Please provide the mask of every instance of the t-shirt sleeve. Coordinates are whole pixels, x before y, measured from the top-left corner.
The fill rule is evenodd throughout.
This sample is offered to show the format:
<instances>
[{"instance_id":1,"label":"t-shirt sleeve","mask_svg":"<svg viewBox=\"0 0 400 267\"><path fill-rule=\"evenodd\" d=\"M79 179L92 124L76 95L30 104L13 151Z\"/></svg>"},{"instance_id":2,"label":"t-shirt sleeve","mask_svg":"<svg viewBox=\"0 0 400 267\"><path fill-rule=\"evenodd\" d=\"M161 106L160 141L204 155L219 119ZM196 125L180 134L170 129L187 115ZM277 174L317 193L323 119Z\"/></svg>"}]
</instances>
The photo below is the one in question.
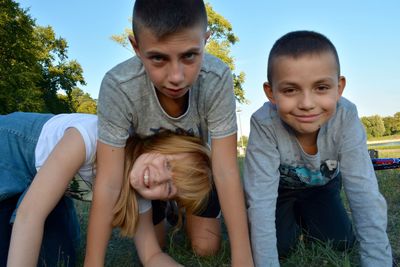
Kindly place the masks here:
<instances>
[{"instance_id":1,"label":"t-shirt sleeve","mask_svg":"<svg viewBox=\"0 0 400 267\"><path fill-rule=\"evenodd\" d=\"M146 212L152 207L151 202L150 200L145 199L138 194L136 194L137 199L138 203L139 214L145 213Z\"/></svg>"},{"instance_id":2,"label":"t-shirt sleeve","mask_svg":"<svg viewBox=\"0 0 400 267\"><path fill-rule=\"evenodd\" d=\"M275 223L275 213L277 196L279 181L279 170L280 158L276 143L270 131L259 121L252 115L250 125L250 133L246 155L243 180L246 197L250 229L251 240L253 255L256 266L279 266L277 247Z\"/></svg>"},{"instance_id":3,"label":"t-shirt sleeve","mask_svg":"<svg viewBox=\"0 0 400 267\"><path fill-rule=\"evenodd\" d=\"M127 97L119 87L117 83L108 72L103 79L100 90L98 104L98 108L97 112L98 116L98 140L106 144L118 147L124 147L129 134L128 130L130 126L129 115L127 108L129 104Z\"/></svg>"},{"instance_id":4,"label":"t-shirt sleeve","mask_svg":"<svg viewBox=\"0 0 400 267\"><path fill-rule=\"evenodd\" d=\"M236 113L236 102L233 89L233 84L232 75L230 69L226 67L226 70L221 77L217 77L217 75L205 82L208 94L205 100L206 112L206 119L208 126L208 128L211 138L222 138L233 134L237 132Z\"/></svg>"},{"instance_id":5,"label":"t-shirt sleeve","mask_svg":"<svg viewBox=\"0 0 400 267\"><path fill-rule=\"evenodd\" d=\"M351 210L356 233L360 244L361 265L364 267L383 266L392 266L392 258L390 245L386 231L387 223L387 206L385 200L379 191L378 185L372 163L367 150L365 131L358 117L357 111L355 106L345 113L344 124L342 131L340 150L339 156L344 188L348 199Z\"/></svg>"},{"instance_id":6,"label":"t-shirt sleeve","mask_svg":"<svg viewBox=\"0 0 400 267\"><path fill-rule=\"evenodd\" d=\"M77 123L72 127L75 127L80 133L83 139L85 146L86 155L85 156L85 162L92 162L94 159L96 153L97 131L97 116L89 114L83 114L79 119L79 123Z\"/></svg>"}]
</instances>

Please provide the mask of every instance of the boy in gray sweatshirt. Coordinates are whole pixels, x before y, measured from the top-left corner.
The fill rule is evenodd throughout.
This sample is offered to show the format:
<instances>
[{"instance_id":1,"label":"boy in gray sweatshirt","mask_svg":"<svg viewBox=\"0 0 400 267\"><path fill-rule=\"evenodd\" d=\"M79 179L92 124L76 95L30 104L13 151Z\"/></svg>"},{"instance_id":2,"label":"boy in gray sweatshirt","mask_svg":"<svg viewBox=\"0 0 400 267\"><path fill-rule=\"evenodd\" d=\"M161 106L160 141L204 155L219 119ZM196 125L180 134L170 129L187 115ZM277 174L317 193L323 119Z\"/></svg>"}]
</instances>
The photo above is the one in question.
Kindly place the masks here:
<instances>
[{"instance_id":1,"label":"boy in gray sweatshirt","mask_svg":"<svg viewBox=\"0 0 400 267\"><path fill-rule=\"evenodd\" d=\"M309 31L298 31L288 33L276 41L269 54L268 67L268 82L264 83L264 91L269 101L252 115L250 134L245 163L244 184L247 199L253 254L256 266L279 266L279 257L285 256L295 246L300 234L325 242L329 241L338 249L345 249L352 246L356 237L360 244L361 263L363 267L392 266L392 254L386 231L387 221L387 208L385 200L380 193L372 164L367 149L365 131L358 117L356 106L341 96L345 87L345 78L340 75L340 65L336 49L326 37L318 33ZM342 182L349 201L355 233L340 196Z\"/></svg>"}]
</instances>

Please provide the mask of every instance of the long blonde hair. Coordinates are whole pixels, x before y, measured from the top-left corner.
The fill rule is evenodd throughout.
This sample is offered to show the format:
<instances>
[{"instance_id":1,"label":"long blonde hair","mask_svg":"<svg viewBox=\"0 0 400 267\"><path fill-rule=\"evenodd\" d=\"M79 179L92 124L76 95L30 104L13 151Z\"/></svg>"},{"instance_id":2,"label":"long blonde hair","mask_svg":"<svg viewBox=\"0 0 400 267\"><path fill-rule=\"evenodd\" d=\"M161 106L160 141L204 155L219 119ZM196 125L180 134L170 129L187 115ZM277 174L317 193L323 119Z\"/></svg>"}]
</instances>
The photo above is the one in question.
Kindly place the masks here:
<instances>
[{"instance_id":1,"label":"long blonde hair","mask_svg":"<svg viewBox=\"0 0 400 267\"><path fill-rule=\"evenodd\" d=\"M112 223L113 227L119 227L121 235L132 237L136 231L139 215L138 204L134 188L130 185L129 176L135 161L141 154L150 152L159 153L165 155L171 155L183 153L188 154L183 159L175 160L171 160L170 164L172 173L172 179L174 184L178 190L176 197L174 198L178 205L180 211L179 216L178 226L180 226L182 221L182 210L194 214L200 212L204 207L212 187L212 177L210 153L209 149L201 142L199 138L183 135L178 135L169 131L165 131L159 134L141 139L136 136L128 138L125 150L125 162L124 179L121 191L118 199L113 211L114 215Z\"/></svg>"}]
</instances>

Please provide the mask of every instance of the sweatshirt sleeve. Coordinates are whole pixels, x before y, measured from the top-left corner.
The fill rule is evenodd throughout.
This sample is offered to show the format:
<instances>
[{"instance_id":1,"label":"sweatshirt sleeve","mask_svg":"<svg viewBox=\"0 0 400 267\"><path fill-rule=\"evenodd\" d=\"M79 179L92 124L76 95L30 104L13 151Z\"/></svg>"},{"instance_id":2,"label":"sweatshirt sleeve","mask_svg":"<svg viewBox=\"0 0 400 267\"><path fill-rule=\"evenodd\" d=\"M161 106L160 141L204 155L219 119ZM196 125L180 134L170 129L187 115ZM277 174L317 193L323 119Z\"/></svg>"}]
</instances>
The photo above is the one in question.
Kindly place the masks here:
<instances>
[{"instance_id":1,"label":"sweatshirt sleeve","mask_svg":"<svg viewBox=\"0 0 400 267\"><path fill-rule=\"evenodd\" d=\"M256 266L279 266L275 224L275 213L279 180L279 169L280 157L274 137L270 131L253 115L251 119L251 124L249 140L245 161L244 174L244 185L248 209L247 208L249 220L251 241L254 260Z\"/></svg>"},{"instance_id":2,"label":"sweatshirt sleeve","mask_svg":"<svg viewBox=\"0 0 400 267\"><path fill-rule=\"evenodd\" d=\"M387 225L387 206L384 198L379 191L377 180L375 174L371 160L368 154L365 131L358 117L356 108L355 107L346 114L345 125L342 130L340 153L341 172L343 179L344 189L348 198L357 237L360 244L360 250L361 264L364 267L387 266L392 266L392 255L390 245L386 231Z\"/></svg>"}]
</instances>

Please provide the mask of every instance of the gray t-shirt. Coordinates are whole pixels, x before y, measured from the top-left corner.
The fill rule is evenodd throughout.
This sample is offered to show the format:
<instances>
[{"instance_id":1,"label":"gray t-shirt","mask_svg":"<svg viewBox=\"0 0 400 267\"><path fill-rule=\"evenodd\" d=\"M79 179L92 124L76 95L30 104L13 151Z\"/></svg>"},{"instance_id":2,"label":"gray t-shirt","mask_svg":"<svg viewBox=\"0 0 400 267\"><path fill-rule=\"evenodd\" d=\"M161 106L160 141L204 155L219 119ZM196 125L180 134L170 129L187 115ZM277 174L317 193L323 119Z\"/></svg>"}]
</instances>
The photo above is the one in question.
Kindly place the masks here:
<instances>
[{"instance_id":1,"label":"gray t-shirt","mask_svg":"<svg viewBox=\"0 0 400 267\"><path fill-rule=\"evenodd\" d=\"M390 246L386 232L387 220L387 208L385 200L380 193L372 163L367 151L365 131L358 117L357 110L354 104L342 97L337 104L336 114L320 129L317 140L318 154L310 155L304 152L297 140L290 127L282 122L277 113L275 106L268 102L252 115L249 141L246 156L244 172L244 186L246 194L250 224L253 254L256 266L279 266L276 243L275 214L278 185L288 188L304 188L324 185L341 173L343 180L344 189L348 198L357 237L360 242L360 252L362 266L392 266L392 258Z\"/></svg>"},{"instance_id":2,"label":"gray t-shirt","mask_svg":"<svg viewBox=\"0 0 400 267\"><path fill-rule=\"evenodd\" d=\"M98 137L101 142L117 147L124 147L127 139L131 131L142 136L147 136L155 134L162 128L178 132L183 130L195 136L202 138L204 142L209 142L209 135L213 138L221 138L234 134L237 130L232 77L230 70L220 59L205 53L199 77L189 90L189 101L187 110L179 117L171 117L164 111L158 100L155 89L138 57L134 57L118 65L109 71L103 79L100 91L98 109L99 132Z\"/></svg>"}]
</instances>

